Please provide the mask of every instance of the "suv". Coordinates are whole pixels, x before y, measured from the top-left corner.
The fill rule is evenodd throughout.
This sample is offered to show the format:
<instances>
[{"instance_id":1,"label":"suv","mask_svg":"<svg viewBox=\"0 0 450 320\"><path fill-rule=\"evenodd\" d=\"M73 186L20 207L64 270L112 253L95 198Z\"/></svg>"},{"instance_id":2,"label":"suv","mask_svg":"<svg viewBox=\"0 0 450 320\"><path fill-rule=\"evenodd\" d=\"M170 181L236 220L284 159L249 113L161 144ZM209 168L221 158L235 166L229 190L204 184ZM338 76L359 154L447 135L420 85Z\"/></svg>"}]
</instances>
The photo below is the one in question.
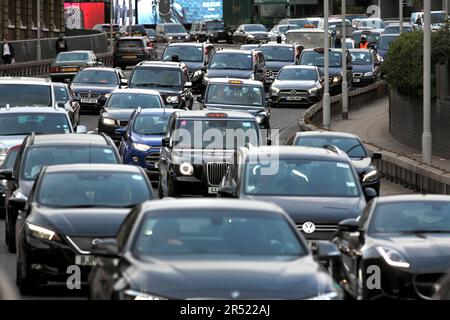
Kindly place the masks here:
<instances>
[{"instance_id":1,"label":"suv","mask_svg":"<svg viewBox=\"0 0 450 320\"><path fill-rule=\"evenodd\" d=\"M147 36L147 32L144 26L142 25L132 25L130 31L130 27L129 25L125 25L121 27L119 31L119 36L122 37L128 37L126 36L135 37L140 37Z\"/></svg>"},{"instance_id":2,"label":"suv","mask_svg":"<svg viewBox=\"0 0 450 320\"><path fill-rule=\"evenodd\" d=\"M135 67L130 75L129 88L143 88L155 90L159 92L167 106L174 108L187 109L192 109L193 104L192 85L189 79L188 69L185 64L177 62L158 62L142 62Z\"/></svg>"},{"instance_id":3,"label":"suv","mask_svg":"<svg viewBox=\"0 0 450 320\"><path fill-rule=\"evenodd\" d=\"M262 136L256 118L248 113L226 111L177 111L170 116L165 136L162 140L162 145L159 166L160 170L158 192L160 197L167 196L171 197L186 194L209 195L215 195L235 149L248 143L259 145L262 140Z\"/></svg>"},{"instance_id":4,"label":"suv","mask_svg":"<svg viewBox=\"0 0 450 320\"><path fill-rule=\"evenodd\" d=\"M204 91L203 82L205 67L215 50L214 46L212 44L204 43L169 43L162 54L162 61L172 61L172 57L175 53L178 57L180 62L184 63L187 66L190 80L192 82L193 90L200 92Z\"/></svg>"},{"instance_id":5,"label":"suv","mask_svg":"<svg viewBox=\"0 0 450 320\"><path fill-rule=\"evenodd\" d=\"M306 240L329 240L338 228L338 223L345 219L358 217L366 205L366 201L376 197L376 191L371 188L366 188L364 194L359 181L357 173L347 155L342 151L333 146L326 148L315 148L284 146L275 147L257 147L241 148L235 153L234 163L228 169L218 191L218 196L271 202L280 206L289 214L296 224L299 231L303 231Z\"/></svg>"},{"instance_id":6,"label":"suv","mask_svg":"<svg viewBox=\"0 0 450 320\"><path fill-rule=\"evenodd\" d=\"M244 24L239 26L233 34L232 38L234 44L260 43L268 40L269 33L264 25L258 24Z\"/></svg>"},{"instance_id":7,"label":"suv","mask_svg":"<svg viewBox=\"0 0 450 320\"><path fill-rule=\"evenodd\" d=\"M123 69L130 65L135 65L140 62L147 60L157 60L157 52L152 43L148 37L123 37L117 40L114 50L114 63L113 61L114 67L119 67Z\"/></svg>"},{"instance_id":8,"label":"suv","mask_svg":"<svg viewBox=\"0 0 450 320\"><path fill-rule=\"evenodd\" d=\"M205 88L211 78L230 78L247 79L261 81L264 85L266 82L266 67L264 55L260 51L252 50L245 50L227 49L216 51L209 61L204 79Z\"/></svg>"},{"instance_id":9,"label":"suv","mask_svg":"<svg viewBox=\"0 0 450 320\"><path fill-rule=\"evenodd\" d=\"M190 32L191 40L196 41L203 42L208 40L213 43L217 43L220 41L230 42L231 40L228 35L228 33L225 29L224 22L221 20L202 20L204 21L195 22L192 24Z\"/></svg>"},{"instance_id":10,"label":"suv","mask_svg":"<svg viewBox=\"0 0 450 320\"><path fill-rule=\"evenodd\" d=\"M26 77L0 77L0 108L9 106L11 107L38 106L53 107L55 104L54 90L51 81L47 79Z\"/></svg>"},{"instance_id":11,"label":"suv","mask_svg":"<svg viewBox=\"0 0 450 320\"><path fill-rule=\"evenodd\" d=\"M221 78L217 78L210 81L206 90L204 99L201 97L197 97L198 101L202 103L202 107L210 111L216 111L221 110L225 111L229 110L247 112L255 116L261 128L270 129L270 107L266 104L264 87L261 82L252 80L225 79Z\"/></svg>"},{"instance_id":12,"label":"suv","mask_svg":"<svg viewBox=\"0 0 450 320\"><path fill-rule=\"evenodd\" d=\"M163 23L157 25L155 30L156 34L156 42L190 42L190 37L183 25L179 23Z\"/></svg>"},{"instance_id":13,"label":"suv","mask_svg":"<svg viewBox=\"0 0 450 320\"><path fill-rule=\"evenodd\" d=\"M23 142L18 153L17 157L13 170L4 170L0 171L0 179L7 179L7 188L5 196L6 218L6 223L5 240L7 243L9 252L15 252L16 248L16 229L15 229L18 212L10 204L10 200L17 198L23 199L27 199L33 187L34 182L42 167L50 165L81 163L106 163L115 164L122 163L117 149L111 139L104 135L90 135L67 134L41 135L30 134Z\"/></svg>"}]
</instances>

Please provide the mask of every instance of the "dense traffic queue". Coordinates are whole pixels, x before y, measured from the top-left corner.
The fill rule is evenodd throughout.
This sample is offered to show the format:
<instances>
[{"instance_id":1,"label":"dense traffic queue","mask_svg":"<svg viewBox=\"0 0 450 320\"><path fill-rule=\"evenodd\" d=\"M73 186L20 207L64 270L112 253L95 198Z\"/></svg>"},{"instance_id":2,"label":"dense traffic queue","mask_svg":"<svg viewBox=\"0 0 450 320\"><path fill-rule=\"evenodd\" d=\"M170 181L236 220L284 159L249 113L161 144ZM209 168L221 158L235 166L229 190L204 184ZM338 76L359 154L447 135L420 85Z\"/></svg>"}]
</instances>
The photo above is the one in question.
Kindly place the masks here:
<instances>
[{"instance_id":1,"label":"dense traffic queue","mask_svg":"<svg viewBox=\"0 0 450 320\"><path fill-rule=\"evenodd\" d=\"M262 25L243 25L231 35L220 31L221 23L205 24L214 31L204 33L201 22L190 36L176 24L164 24L156 28L155 42L170 41L158 61L152 53L153 42L124 28L116 44L115 68L106 67L89 51L61 52L51 70L51 80L24 78L0 78L0 214L5 217L5 239L9 252L17 254L16 280L21 294L39 294L39 288L51 282L65 283L69 266L78 266L89 299L150 300L189 299L298 299L320 300L394 298L432 299L444 295L449 267L450 198L446 196L424 195L380 197L381 175L375 164L382 155L369 152L357 136L339 132L317 131L295 133L288 146L276 146L270 120L272 108L310 106L321 102L327 80L333 95L341 94L343 78L353 87L369 85L381 79L381 42L371 48L351 48L344 50L347 69L342 68L342 48L332 48L327 54L322 47L323 37L333 34L320 31L321 19L287 19L269 33ZM89 132L80 122L80 110L99 113L96 132ZM379 286L374 289L365 285L373 268L380 270ZM241 49L223 49L212 43L224 40L247 45ZM355 21L356 28L382 27L381 22ZM324 79L324 54L330 57L330 79ZM374 30L363 30L360 37L376 36ZM122 68L133 65L130 77L126 77ZM188 42L192 36L199 42Z\"/></svg>"}]
</instances>

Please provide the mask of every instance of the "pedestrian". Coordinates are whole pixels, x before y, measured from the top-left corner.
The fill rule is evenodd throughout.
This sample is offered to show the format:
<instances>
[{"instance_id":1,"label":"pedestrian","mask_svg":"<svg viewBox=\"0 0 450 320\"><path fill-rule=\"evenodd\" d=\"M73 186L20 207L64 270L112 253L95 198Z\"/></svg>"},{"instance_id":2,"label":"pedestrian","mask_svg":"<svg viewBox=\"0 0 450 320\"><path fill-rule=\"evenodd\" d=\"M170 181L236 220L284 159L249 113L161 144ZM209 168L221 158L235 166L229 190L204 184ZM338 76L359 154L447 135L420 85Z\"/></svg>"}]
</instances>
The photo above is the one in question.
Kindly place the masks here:
<instances>
[{"instance_id":1,"label":"pedestrian","mask_svg":"<svg viewBox=\"0 0 450 320\"><path fill-rule=\"evenodd\" d=\"M367 36L363 34L362 36L361 34L359 45L358 43L358 48L363 49L368 49L369 47L369 42L367 40Z\"/></svg>"},{"instance_id":2,"label":"pedestrian","mask_svg":"<svg viewBox=\"0 0 450 320\"><path fill-rule=\"evenodd\" d=\"M64 52L68 51L68 46L66 40L65 40L63 35L61 34L55 44L55 49L57 54L61 53L59 52Z\"/></svg>"},{"instance_id":3,"label":"pedestrian","mask_svg":"<svg viewBox=\"0 0 450 320\"><path fill-rule=\"evenodd\" d=\"M10 64L14 62L14 58L15 54L14 47L8 41L7 37L5 35L3 38L3 46L0 48L2 48L1 53L4 65L5 64Z\"/></svg>"}]
</instances>

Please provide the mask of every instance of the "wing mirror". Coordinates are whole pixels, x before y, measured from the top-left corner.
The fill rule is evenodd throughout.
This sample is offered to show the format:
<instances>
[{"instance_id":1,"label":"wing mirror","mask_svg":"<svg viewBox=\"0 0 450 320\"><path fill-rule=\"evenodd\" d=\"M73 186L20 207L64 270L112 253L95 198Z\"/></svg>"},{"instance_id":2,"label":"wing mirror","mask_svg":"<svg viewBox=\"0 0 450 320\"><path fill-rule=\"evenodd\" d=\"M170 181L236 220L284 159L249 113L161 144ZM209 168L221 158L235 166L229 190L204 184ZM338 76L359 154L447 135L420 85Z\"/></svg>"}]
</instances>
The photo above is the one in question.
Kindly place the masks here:
<instances>
[{"instance_id":1,"label":"wing mirror","mask_svg":"<svg viewBox=\"0 0 450 320\"><path fill-rule=\"evenodd\" d=\"M162 140L162 146L168 148L172 148L173 146L172 139L169 137L164 137Z\"/></svg>"},{"instance_id":2,"label":"wing mirror","mask_svg":"<svg viewBox=\"0 0 450 320\"><path fill-rule=\"evenodd\" d=\"M0 171L0 178L1 180L5 180L9 181L13 180L13 172L11 170L3 169L1 170Z\"/></svg>"},{"instance_id":3,"label":"wing mirror","mask_svg":"<svg viewBox=\"0 0 450 320\"><path fill-rule=\"evenodd\" d=\"M10 206L14 208L17 210L24 210L26 206L27 200L20 198L10 198L8 202Z\"/></svg>"},{"instance_id":4,"label":"wing mirror","mask_svg":"<svg viewBox=\"0 0 450 320\"><path fill-rule=\"evenodd\" d=\"M364 189L364 193L366 201L367 203L378 196L376 190L370 187L368 187Z\"/></svg>"},{"instance_id":5,"label":"wing mirror","mask_svg":"<svg viewBox=\"0 0 450 320\"><path fill-rule=\"evenodd\" d=\"M123 137L125 136L126 132L127 129L123 127L121 127L116 129L115 130L115 134L119 135Z\"/></svg>"},{"instance_id":6,"label":"wing mirror","mask_svg":"<svg viewBox=\"0 0 450 320\"><path fill-rule=\"evenodd\" d=\"M86 126L82 125L78 125L76 131L77 134L86 134L88 131Z\"/></svg>"},{"instance_id":7,"label":"wing mirror","mask_svg":"<svg viewBox=\"0 0 450 320\"><path fill-rule=\"evenodd\" d=\"M91 254L95 256L106 257L113 258L118 257L119 254L117 246L117 242L116 239L110 238L112 239L108 239L98 240L92 244Z\"/></svg>"},{"instance_id":8,"label":"wing mirror","mask_svg":"<svg viewBox=\"0 0 450 320\"><path fill-rule=\"evenodd\" d=\"M319 261L327 261L327 262L339 259L341 255L337 247L334 243L327 241L317 241L316 244L316 255Z\"/></svg>"},{"instance_id":9,"label":"wing mirror","mask_svg":"<svg viewBox=\"0 0 450 320\"><path fill-rule=\"evenodd\" d=\"M359 224L357 220L355 219L347 219L342 221L338 224L338 228L340 231L347 232L357 232L359 229Z\"/></svg>"}]
</instances>

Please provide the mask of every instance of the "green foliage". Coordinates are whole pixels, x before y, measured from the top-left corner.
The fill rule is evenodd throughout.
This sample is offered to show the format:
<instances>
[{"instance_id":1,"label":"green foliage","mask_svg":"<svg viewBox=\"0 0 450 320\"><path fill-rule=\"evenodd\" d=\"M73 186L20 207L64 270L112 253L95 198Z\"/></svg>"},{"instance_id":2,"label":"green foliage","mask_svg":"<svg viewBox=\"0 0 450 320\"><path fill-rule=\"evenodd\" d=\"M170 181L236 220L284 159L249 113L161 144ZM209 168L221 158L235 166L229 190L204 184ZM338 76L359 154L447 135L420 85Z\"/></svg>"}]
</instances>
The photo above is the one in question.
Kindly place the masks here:
<instances>
[{"instance_id":1,"label":"green foliage","mask_svg":"<svg viewBox=\"0 0 450 320\"><path fill-rule=\"evenodd\" d=\"M392 44L386 57L382 69L389 87L396 90L400 93L412 97L421 98L423 94L423 32L403 33L393 44ZM450 60L450 29L448 24L446 27L439 31L432 33L432 94L436 93L436 85L434 76L436 63L444 63Z\"/></svg>"}]
</instances>

